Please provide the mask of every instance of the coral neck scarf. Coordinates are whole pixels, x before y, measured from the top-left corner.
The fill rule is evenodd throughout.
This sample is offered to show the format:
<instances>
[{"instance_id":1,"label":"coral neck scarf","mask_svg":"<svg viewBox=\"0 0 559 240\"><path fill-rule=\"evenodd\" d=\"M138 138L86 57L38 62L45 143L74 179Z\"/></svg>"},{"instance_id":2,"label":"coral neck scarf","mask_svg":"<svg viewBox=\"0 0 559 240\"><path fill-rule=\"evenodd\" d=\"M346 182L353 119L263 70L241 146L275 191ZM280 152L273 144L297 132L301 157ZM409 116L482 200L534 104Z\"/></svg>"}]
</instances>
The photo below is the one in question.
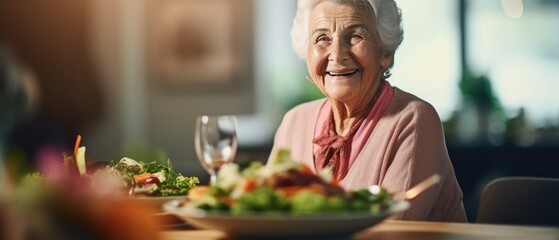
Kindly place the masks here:
<instances>
[{"instance_id":1,"label":"coral neck scarf","mask_svg":"<svg viewBox=\"0 0 559 240\"><path fill-rule=\"evenodd\" d=\"M315 133L314 146L315 168L318 170L327 167L332 167L333 176L340 181L346 176L350 167L363 147L372 131L382 115L389 105L393 95L394 91L392 87L388 82L384 82L381 86L373 100L373 104L368 111L365 111L361 119L354 124L346 136L340 136L336 133L332 113L331 105L327 101L320 111Z\"/></svg>"}]
</instances>

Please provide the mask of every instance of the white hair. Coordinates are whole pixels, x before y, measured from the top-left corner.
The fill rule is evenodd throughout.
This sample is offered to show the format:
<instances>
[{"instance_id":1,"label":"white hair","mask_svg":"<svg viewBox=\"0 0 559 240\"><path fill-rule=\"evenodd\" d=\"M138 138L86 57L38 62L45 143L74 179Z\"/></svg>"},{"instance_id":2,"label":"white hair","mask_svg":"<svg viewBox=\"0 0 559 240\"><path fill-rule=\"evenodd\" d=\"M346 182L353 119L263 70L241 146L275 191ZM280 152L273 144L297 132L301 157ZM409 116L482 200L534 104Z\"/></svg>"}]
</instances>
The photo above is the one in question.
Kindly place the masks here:
<instances>
[{"instance_id":1,"label":"white hair","mask_svg":"<svg viewBox=\"0 0 559 240\"><path fill-rule=\"evenodd\" d=\"M395 51L403 40L403 31L401 23L401 11L396 4L394 0L298 0L296 15L295 15L291 31L292 45L297 55L304 60L306 59L309 38L308 31L308 24L310 12L315 6L321 2L329 1L344 4L368 8L374 16L373 17L374 21L373 25L375 25L381 41L381 46L383 50L394 56ZM393 59L390 65L393 66Z\"/></svg>"}]
</instances>

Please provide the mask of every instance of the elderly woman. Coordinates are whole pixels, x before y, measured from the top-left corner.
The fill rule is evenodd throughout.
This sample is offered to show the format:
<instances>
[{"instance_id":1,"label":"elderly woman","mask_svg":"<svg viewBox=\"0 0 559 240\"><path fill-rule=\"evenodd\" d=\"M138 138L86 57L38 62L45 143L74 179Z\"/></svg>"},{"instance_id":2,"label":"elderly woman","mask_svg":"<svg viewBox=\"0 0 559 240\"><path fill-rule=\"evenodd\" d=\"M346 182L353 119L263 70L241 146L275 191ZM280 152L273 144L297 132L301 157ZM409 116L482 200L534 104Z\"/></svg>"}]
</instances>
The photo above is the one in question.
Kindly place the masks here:
<instances>
[{"instance_id":1,"label":"elderly woman","mask_svg":"<svg viewBox=\"0 0 559 240\"><path fill-rule=\"evenodd\" d=\"M386 79L391 75L389 68L393 65L395 52L403 38L400 10L393 0L300 0L291 33L293 46L298 55L306 61L309 74L308 80L313 82L327 98L301 104L286 113L276 133L271 157L280 149L290 149L293 159L303 162L315 171L328 167L332 167L334 175L345 189L356 189L377 183L392 192L404 191L436 173L441 175L441 182L410 201L411 208L402 213L394 215L392 219L466 222L466 218L462 200L462 194L446 149L441 122L434 108L428 103L411 94L392 86Z\"/></svg>"}]
</instances>

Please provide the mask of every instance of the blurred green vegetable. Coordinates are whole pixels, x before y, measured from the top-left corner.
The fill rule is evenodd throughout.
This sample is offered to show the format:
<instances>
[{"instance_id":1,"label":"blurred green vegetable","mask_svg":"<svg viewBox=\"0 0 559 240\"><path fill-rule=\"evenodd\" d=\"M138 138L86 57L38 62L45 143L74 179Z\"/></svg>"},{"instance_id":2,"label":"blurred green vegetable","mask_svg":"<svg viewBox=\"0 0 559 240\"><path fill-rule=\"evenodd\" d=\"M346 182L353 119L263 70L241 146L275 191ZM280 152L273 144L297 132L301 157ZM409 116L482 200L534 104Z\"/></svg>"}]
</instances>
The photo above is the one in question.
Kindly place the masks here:
<instances>
[{"instance_id":1,"label":"blurred green vegetable","mask_svg":"<svg viewBox=\"0 0 559 240\"><path fill-rule=\"evenodd\" d=\"M306 213L319 212L323 211L327 209L327 199L325 196L308 191L301 191L295 195L291 199L292 209L294 213Z\"/></svg>"},{"instance_id":2,"label":"blurred green vegetable","mask_svg":"<svg viewBox=\"0 0 559 240\"><path fill-rule=\"evenodd\" d=\"M131 159L125 159L129 162L124 163L124 159L115 164L111 163L108 167L117 171L120 176L121 176L126 187L135 187L135 176L146 173L163 175L161 183L157 183L158 188L148 194L155 196L172 196L187 195L188 191L200 183L198 177L186 177L179 173L175 172L169 159L167 160L166 164L160 164L154 161L146 163L142 162L137 162ZM131 161L134 161L131 165Z\"/></svg>"},{"instance_id":3,"label":"blurred green vegetable","mask_svg":"<svg viewBox=\"0 0 559 240\"><path fill-rule=\"evenodd\" d=\"M325 171L317 175L307 166L292 159L289 150L280 149L274 157L265 165L259 162L241 166L237 164L226 164L219 170L216 184L209 187L201 199L190 200L189 208L199 208L207 210L222 210L229 211L234 214L248 214L256 212L265 212L269 213L280 212L299 214L309 214L329 212L345 212L368 211L375 213L388 207L392 202L392 198L385 188L381 188L379 193L373 193L367 189L355 190L356 191L344 190L331 176L331 172Z\"/></svg>"},{"instance_id":4,"label":"blurred green vegetable","mask_svg":"<svg viewBox=\"0 0 559 240\"><path fill-rule=\"evenodd\" d=\"M288 200L284 197L276 193L273 188L267 187L263 187L255 190L249 193L245 194L235 201L235 202L231 207L231 211L236 214L249 212L260 211L284 211L289 209L289 205Z\"/></svg>"}]
</instances>

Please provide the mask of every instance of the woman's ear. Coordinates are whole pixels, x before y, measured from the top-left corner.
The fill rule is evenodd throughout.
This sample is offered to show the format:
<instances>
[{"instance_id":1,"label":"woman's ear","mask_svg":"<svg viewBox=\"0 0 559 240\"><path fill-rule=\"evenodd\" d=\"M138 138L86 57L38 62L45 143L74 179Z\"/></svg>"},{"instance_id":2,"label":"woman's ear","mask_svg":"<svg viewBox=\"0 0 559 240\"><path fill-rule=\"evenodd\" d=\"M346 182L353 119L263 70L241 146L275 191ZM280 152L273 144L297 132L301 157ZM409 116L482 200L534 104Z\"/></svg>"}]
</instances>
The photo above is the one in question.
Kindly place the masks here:
<instances>
[{"instance_id":1,"label":"woman's ear","mask_svg":"<svg viewBox=\"0 0 559 240\"><path fill-rule=\"evenodd\" d=\"M390 67L392 65L393 61L393 59L394 55L388 52L384 53L383 56L381 56L381 59L380 64L382 69L386 69Z\"/></svg>"}]
</instances>

